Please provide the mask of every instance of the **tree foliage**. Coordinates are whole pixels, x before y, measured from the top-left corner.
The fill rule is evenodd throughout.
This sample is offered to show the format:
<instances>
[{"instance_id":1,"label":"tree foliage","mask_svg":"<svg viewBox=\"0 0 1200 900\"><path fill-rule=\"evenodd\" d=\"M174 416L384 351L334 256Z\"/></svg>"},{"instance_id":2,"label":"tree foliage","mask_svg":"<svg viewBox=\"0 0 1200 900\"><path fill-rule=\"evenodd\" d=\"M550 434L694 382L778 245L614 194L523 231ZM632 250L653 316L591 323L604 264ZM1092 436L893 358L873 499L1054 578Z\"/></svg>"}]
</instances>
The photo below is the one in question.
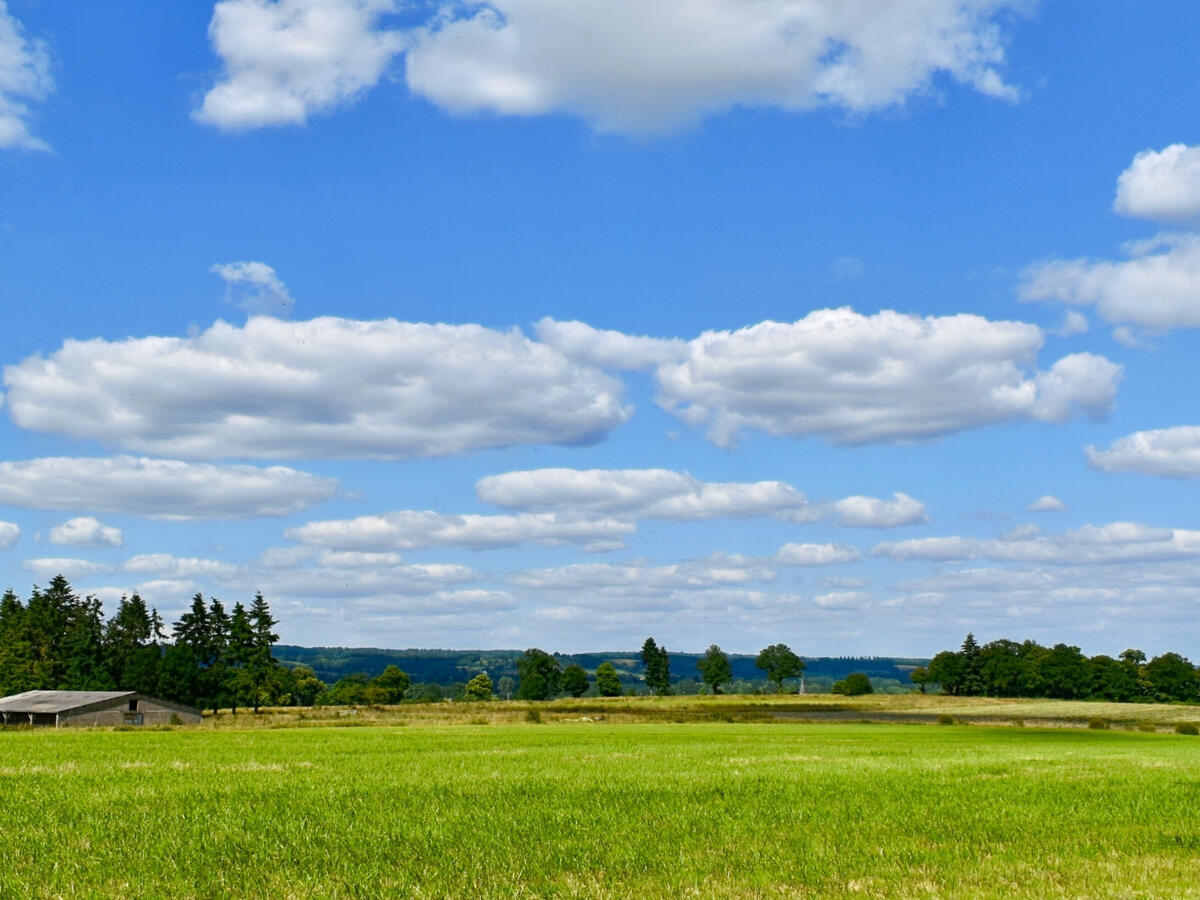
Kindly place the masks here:
<instances>
[{"instance_id":1,"label":"tree foliage","mask_svg":"<svg viewBox=\"0 0 1200 900\"><path fill-rule=\"evenodd\" d=\"M576 664L570 664L563 670L560 682L561 690L572 697L581 697L588 689L590 684L586 670Z\"/></svg>"},{"instance_id":2,"label":"tree foliage","mask_svg":"<svg viewBox=\"0 0 1200 900\"><path fill-rule=\"evenodd\" d=\"M216 598L207 603L199 593L174 625L169 641L160 616L137 593L120 598L111 617L105 620L101 603L95 596L78 597L61 574L44 589L34 587L26 603L10 589L0 596L0 696L33 689L64 690L131 690L191 705L210 707L294 702L292 677L272 656L272 647L278 639L267 602L260 593L249 610L237 602L231 616Z\"/></svg>"},{"instance_id":3,"label":"tree foliage","mask_svg":"<svg viewBox=\"0 0 1200 900\"><path fill-rule=\"evenodd\" d=\"M561 673L558 661L555 657L537 648L529 648L517 662L519 681L517 697L524 700L540 700L551 699L559 693Z\"/></svg>"},{"instance_id":4,"label":"tree foliage","mask_svg":"<svg viewBox=\"0 0 1200 900\"><path fill-rule=\"evenodd\" d=\"M611 662L607 661L600 664L596 670L596 682L598 694L603 697L621 696L622 686L618 672Z\"/></svg>"},{"instance_id":5,"label":"tree foliage","mask_svg":"<svg viewBox=\"0 0 1200 900\"><path fill-rule=\"evenodd\" d=\"M654 694L665 695L670 693L670 662L668 653L665 646L659 646L652 637L648 637L642 646L641 657L645 668L644 673L645 684Z\"/></svg>"},{"instance_id":6,"label":"tree foliage","mask_svg":"<svg viewBox=\"0 0 1200 900\"><path fill-rule=\"evenodd\" d=\"M697 667L700 671L703 682L709 687L713 694L721 693L721 685L729 682L732 678L732 668L728 657L717 644L711 644L697 663Z\"/></svg>"},{"instance_id":7,"label":"tree foliage","mask_svg":"<svg viewBox=\"0 0 1200 900\"><path fill-rule=\"evenodd\" d=\"M942 651L933 658L923 675L925 684L937 684L943 693L964 696L977 696L1107 700L1117 702L1183 701L1194 702L1200 699L1200 674L1190 661L1176 653L1165 653L1149 661L1142 650L1126 649L1115 659L1107 655L1085 656L1078 647L1059 643L1047 648L1029 639L1020 643L1002 638L980 647L969 634L959 651ZM912 681L918 683L918 670L913 670Z\"/></svg>"},{"instance_id":8,"label":"tree foliage","mask_svg":"<svg viewBox=\"0 0 1200 900\"><path fill-rule=\"evenodd\" d=\"M845 679L834 682L831 688L831 693L849 696L858 696L873 693L874 689L869 678L865 673L856 672L848 675Z\"/></svg>"},{"instance_id":9,"label":"tree foliage","mask_svg":"<svg viewBox=\"0 0 1200 900\"><path fill-rule=\"evenodd\" d=\"M784 679L801 676L807 665L786 644L778 643L762 648L755 661L755 666L764 671L769 681L773 683L777 693L782 691Z\"/></svg>"}]
</instances>

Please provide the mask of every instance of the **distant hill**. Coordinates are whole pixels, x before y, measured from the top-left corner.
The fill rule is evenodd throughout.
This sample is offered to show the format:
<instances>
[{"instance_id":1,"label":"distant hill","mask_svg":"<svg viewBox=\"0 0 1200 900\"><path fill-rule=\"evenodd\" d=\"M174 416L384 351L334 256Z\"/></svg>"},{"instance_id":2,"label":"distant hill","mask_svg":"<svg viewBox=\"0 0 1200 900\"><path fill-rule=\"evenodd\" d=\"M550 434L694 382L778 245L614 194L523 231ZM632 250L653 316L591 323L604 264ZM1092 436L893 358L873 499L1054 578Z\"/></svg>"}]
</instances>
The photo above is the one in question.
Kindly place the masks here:
<instances>
[{"instance_id":1,"label":"distant hill","mask_svg":"<svg viewBox=\"0 0 1200 900\"><path fill-rule=\"evenodd\" d=\"M311 667L321 679L331 684L346 675L361 672L373 678L389 665L396 665L410 675L414 682L429 682L444 685L467 681L476 674L486 671L493 681L506 675L516 678L516 663L523 650L460 650L308 647L278 644L274 649L276 658L288 666L305 665ZM928 659L887 657L803 657L807 665L806 680L815 689L854 672L863 672L874 680L894 683L899 687L909 687L908 673L915 667L926 664ZM618 670L623 682L632 687L642 683L642 667L639 650L571 654L555 654L563 666L577 663L591 674L600 663L610 660ZM670 655L672 682L699 679L696 664L702 654L672 653ZM763 673L754 664L755 655L729 654L734 678L749 681L764 681Z\"/></svg>"}]
</instances>

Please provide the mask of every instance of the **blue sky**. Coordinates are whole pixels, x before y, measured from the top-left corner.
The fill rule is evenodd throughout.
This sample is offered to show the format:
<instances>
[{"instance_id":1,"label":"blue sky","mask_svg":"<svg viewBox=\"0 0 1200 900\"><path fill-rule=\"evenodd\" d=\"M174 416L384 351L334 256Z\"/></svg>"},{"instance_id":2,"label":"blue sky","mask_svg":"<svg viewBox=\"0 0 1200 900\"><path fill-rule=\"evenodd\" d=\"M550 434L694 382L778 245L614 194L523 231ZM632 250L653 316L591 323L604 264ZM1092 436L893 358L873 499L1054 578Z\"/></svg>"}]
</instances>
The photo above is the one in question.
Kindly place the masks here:
<instances>
[{"instance_id":1,"label":"blue sky","mask_svg":"<svg viewBox=\"0 0 1200 900\"><path fill-rule=\"evenodd\" d=\"M1090 653L1172 649L1199 656L1200 524L1195 513L1200 427L1191 397L1200 322L1200 140L1187 99L1200 74L1194 46L1200 11L1188 4L928 0L891 4L837 0L502 0L458 3L340 0L71 4L0 2L0 392L0 582L24 595L59 572L108 603L135 589L172 619L197 590L231 602L264 591L289 642L381 646L623 648L651 634L674 649L752 651L780 639L804 654L929 654L976 635L1074 642Z\"/></svg>"}]
</instances>

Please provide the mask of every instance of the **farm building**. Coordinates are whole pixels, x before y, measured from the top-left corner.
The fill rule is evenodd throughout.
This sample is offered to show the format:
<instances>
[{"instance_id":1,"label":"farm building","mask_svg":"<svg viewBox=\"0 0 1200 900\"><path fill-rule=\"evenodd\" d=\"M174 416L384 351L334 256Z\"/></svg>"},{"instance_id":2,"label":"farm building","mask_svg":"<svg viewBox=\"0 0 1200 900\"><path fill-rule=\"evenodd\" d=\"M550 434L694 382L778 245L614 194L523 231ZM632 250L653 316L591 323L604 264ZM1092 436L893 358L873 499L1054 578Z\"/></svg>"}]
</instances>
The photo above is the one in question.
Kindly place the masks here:
<instances>
[{"instance_id":1,"label":"farm building","mask_svg":"<svg viewBox=\"0 0 1200 900\"><path fill-rule=\"evenodd\" d=\"M87 726L105 726L159 724L170 724L174 715L180 723L192 724L201 722L201 712L194 708L150 697L134 691L72 691L32 690L0 699L0 715L4 725Z\"/></svg>"}]
</instances>

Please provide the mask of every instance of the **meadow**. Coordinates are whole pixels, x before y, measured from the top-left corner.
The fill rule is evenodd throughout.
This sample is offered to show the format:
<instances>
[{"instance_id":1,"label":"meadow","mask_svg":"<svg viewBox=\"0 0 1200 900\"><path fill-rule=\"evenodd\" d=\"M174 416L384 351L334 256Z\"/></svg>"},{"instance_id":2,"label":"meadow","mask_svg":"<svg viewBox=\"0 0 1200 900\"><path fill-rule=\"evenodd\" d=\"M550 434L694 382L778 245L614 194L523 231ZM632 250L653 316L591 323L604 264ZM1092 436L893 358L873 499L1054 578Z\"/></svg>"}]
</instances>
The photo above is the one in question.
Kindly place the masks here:
<instances>
[{"instance_id":1,"label":"meadow","mask_svg":"<svg viewBox=\"0 0 1200 900\"><path fill-rule=\"evenodd\" d=\"M1200 801L1200 737L1135 730L807 721L737 721L740 706L761 707L758 699L711 698L709 704L619 699L602 718L583 704L539 704L542 724L525 721L526 704L495 703L452 711L407 709L299 720L294 712L220 717L201 726L158 731L10 730L0 733L0 781L5 859L0 871L0 896L214 897L927 897L1200 897L1200 839L1194 818ZM1058 714L1089 712L1094 704L1076 704Z\"/></svg>"}]
</instances>

